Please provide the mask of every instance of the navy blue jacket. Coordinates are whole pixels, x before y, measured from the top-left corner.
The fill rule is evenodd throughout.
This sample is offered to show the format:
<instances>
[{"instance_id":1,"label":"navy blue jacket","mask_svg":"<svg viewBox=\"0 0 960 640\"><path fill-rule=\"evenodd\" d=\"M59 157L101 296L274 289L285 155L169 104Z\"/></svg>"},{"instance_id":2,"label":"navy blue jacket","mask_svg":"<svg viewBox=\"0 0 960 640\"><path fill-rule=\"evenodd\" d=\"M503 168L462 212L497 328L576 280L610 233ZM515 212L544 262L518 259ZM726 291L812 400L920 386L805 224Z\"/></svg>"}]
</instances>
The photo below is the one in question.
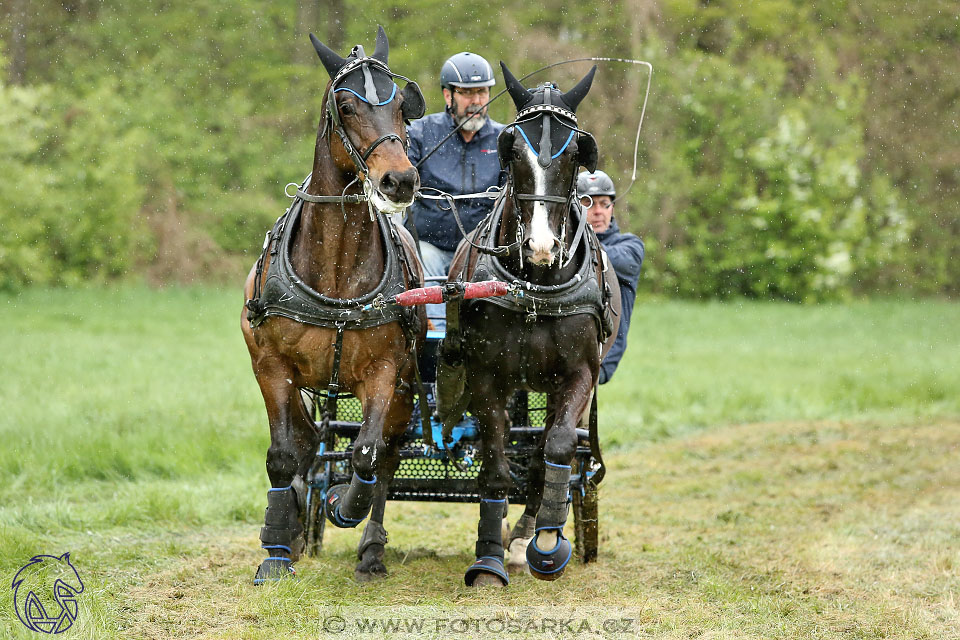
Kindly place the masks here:
<instances>
[{"instance_id":1,"label":"navy blue jacket","mask_svg":"<svg viewBox=\"0 0 960 640\"><path fill-rule=\"evenodd\" d=\"M622 307L619 327L615 343L602 362L599 377L599 383L604 384L611 378L621 359L626 348L629 324L635 300L638 280L644 256L644 244L640 238L630 233L621 233L616 221L612 219L610 227L605 231L597 235L606 252L619 281Z\"/></svg>"},{"instance_id":2,"label":"navy blue jacket","mask_svg":"<svg viewBox=\"0 0 960 640\"><path fill-rule=\"evenodd\" d=\"M467 144L459 133L452 135L419 169L421 185L441 190L452 195L482 192L491 186L504 184L506 173L502 175L497 153L497 137L505 125L489 119ZM455 249L462 237L452 212L439 208L442 201L417 199L411 207L420 240L428 242L440 249L451 251ZM428 115L411 123L408 128L408 157L414 165L456 126L450 113L441 112ZM492 209L492 199L464 199L455 201L465 230L471 232ZM426 191L430 196L436 193Z\"/></svg>"}]
</instances>

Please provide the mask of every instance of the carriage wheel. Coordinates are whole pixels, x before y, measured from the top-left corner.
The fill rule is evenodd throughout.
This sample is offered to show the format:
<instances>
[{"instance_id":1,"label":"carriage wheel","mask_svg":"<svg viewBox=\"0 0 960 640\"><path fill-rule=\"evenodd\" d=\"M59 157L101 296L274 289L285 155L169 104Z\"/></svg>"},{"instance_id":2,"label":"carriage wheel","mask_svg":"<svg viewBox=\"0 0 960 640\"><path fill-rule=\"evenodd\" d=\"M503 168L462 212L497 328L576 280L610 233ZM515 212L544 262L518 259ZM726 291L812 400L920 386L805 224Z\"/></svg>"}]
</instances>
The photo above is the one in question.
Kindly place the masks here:
<instances>
[{"instance_id":1,"label":"carriage wheel","mask_svg":"<svg viewBox=\"0 0 960 640\"><path fill-rule=\"evenodd\" d=\"M587 482L583 496L577 490L572 491L575 532L575 551L584 563L594 562L597 558L598 552L598 489L592 482Z\"/></svg>"}]
</instances>

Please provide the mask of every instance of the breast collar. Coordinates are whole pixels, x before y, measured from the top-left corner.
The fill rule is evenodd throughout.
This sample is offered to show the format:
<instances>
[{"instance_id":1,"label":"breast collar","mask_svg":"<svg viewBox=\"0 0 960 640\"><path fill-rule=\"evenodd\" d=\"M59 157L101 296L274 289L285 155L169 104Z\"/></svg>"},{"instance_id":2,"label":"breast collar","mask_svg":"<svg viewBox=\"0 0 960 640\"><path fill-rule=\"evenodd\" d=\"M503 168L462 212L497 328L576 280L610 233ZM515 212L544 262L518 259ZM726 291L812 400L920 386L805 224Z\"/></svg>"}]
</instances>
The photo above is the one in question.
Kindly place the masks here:
<instances>
[{"instance_id":1,"label":"breast collar","mask_svg":"<svg viewBox=\"0 0 960 640\"><path fill-rule=\"evenodd\" d=\"M407 324L415 322L408 308L391 305L378 305L367 311L361 310L365 305L398 294L406 289L403 250L397 231L387 217L378 211L376 215L381 233L386 262L381 280L372 291L358 298L344 299L328 297L307 286L294 271L290 258L292 237L302 212L303 200L297 197L285 214L279 218L273 229L267 236L257 269L257 284L259 284L262 266L268 252L271 257L262 289L248 303L248 318L254 328L271 316L281 316L306 324L332 328L365 329L397 321ZM410 271L411 287L420 286Z\"/></svg>"},{"instance_id":2,"label":"breast collar","mask_svg":"<svg viewBox=\"0 0 960 640\"><path fill-rule=\"evenodd\" d=\"M506 269L496 256L480 252L470 280L474 282L494 279L519 285L519 291L500 297L467 301L463 304L489 303L526 315L529 322L535 320L538 315L560 317L587 313L596 319L600 328L600 342L604 341L611 331L607 328L608 319L605 310L608 297L600 280L607 264L600 268L601 252L595 233L587 233L588 241L582 243L584 255L574 276L566 282L558 285L542 285L520 280ZM496 236L504 208L504 198L479 227L477 233L477 244L484 246L496 245Z\"/></svg>"}]
</instances>

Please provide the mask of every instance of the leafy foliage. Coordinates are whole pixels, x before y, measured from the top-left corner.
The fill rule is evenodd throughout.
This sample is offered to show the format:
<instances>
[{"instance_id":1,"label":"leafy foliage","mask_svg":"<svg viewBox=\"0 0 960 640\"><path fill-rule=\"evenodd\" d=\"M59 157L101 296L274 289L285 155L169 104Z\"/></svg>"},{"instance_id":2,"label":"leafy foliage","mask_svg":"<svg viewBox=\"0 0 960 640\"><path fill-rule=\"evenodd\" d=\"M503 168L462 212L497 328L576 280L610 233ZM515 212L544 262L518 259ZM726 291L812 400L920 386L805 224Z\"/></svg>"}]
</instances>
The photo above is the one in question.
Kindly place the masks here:
<instances>
[{"instance_id":1,"label":"leafy foliage","mask_svg":"<svg viewBox=\"0 0 960 640\"><path fill-rule=\"evenodd\" d=\"M434 0L390 0L373 6L346 0L278 5L239 0L228 7L214 0L154 3L150 11L132 12L120 3L85 0L31 0L29 12L17 9L21 1L0 9L0 51L11 80L0 80L0 160L0 289L35 283L69 283L143 272L163 278L241 277L242 267L259 248L263 233L283 208L282 186L309 171L323 86L327 80L304 36L312 30L344 52L357 41L371 47L376 23L385 25L392 41L391 65L421 83L432 111L443 108L436 77L444 58L465 48L508 63L518 76L559 60L592 55L650 59L656 70L641 143L639 179L616 209L621 226L643 235L649 247L642 287L689 297L743 296L807 301L910 288L916 291L954 293L960 278L960 163L955 160L960 138L955 120L960 84L950 69L960 50L960 8L946 0L931 0L937 11L921 11L887 0L870 4L773 0L747 6L732 0L621 0L609 3L471 4L454 6ZM601 166L626 190L646 77L636 67L602 62L593 91L579 111L601 144ZM528 79L529 85L549 78L567 87L589 68L584 63L557 67ZM511 119L513 106L503 98L490 107L494 119Z\"/></svg>"}]
</instances>

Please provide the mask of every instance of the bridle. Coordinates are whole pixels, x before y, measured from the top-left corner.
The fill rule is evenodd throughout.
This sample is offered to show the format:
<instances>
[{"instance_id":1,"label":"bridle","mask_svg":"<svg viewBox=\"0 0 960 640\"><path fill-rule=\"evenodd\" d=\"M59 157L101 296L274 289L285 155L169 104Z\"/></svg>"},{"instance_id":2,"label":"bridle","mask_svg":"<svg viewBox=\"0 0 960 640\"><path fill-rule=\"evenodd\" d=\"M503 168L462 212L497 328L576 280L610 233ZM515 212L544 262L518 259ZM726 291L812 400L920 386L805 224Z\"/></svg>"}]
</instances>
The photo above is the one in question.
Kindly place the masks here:
<instances>
[{"instance_id":1,"label":"bridle","mask_svg":"<svg viewBox=\"0 0 960 640\"><path fill-rule=\"evenodd\" d=\"M593 136L589 132L579 129L576 114L566 108L552 104L550 87L545 86L543 91L544 103L529 106L519 111L514 122L507 126L504 131L512 129L519 133L527 145L537 156L537 163L545 169L565 151L575 136ZM560 241L560 251L559 260L561 269L566 267L574 257L586 225L586 216L582 211L576 191L576 176L579 164L575 162L572 166L568 196L520 193L516 190L513 165L513 160L505 163L508 169L507 191L511 194L517 217L522 218L520 201L529 202L559 203L564 205L564 215ZM580 219L565 263L563 259L566 236L566 222L570 208L575 208ZM539 154L520 125L538 118L543 118ZM551 122L554 118L560 126L571 131L556 154L552 151ZM522 221L517 220L517 241L509 246L522 242L523 228ZM563 120L573 122L572 126Z\"/></svg>"},{"instance_id":2,"label":"bridle","mask_svg":"<svg viewBox=\"0 0 960 640\"><path fill-rule=\"evenodd\" d=\"M387 141L397 140L407 152L407 142L399 135L393 132L382 135L372 142L366 150L361 153L353 143L340 118L336 96L337 92L349 92L361 100L375 107L387 105L395 99L398 89L396 82L388 99L382 101L377 92L371 70L380 70L392 79L398 78L414 86L420 103L411 107L409 115L404 105L404 119L414 119L421 116L424 103L422 93L417 83L402 75L392 72L386 64L378 59L366 56L362 46L356 45L351 53L356 58L346 63L336 74L331 81L326 103L326 110L320 137L325 138L331 128L339 137L357 172L357 177L347 185L339 196L308 194L299 186L295 195L308 202L327 203L351 203L370 202L370 196L375 189L369 179L369 169L367 160L376 148ZM349 76L358 70L362 72L364 80L364 95L346 87L337 86ZM346 194L345 192L362 178L364 194Z\"/></svg>"},{"instance_id":3,"label":"bridle","mask_svg":"<svg viewBox=\"0 0 960 640\"><path fill-rule=\"evenodd\" d=\"M505 161L501 152L501 163L508 171L507 183L492 207L495 212L503 205L507 193L511 194L517 217L522 217L520 201L538 201L564 204L564 221L561 233L561 247L560 258L561 268L565 268L574 257L586 227L586 217L583 212L576 191L576 175L579 165L574 163L570 181L570 189L567 196L519 193L516 189L513 165L513 161ZM530 148L537 152L519 125L540 117L544 118L538 162L545 168L565 151L575 135L594 137L590 133L579 128L575 112L550 103L549 91L546 91L546 103L530 106L519 111L515 120L502 131L500 135L511 129L518 131ZM501 258L520 254L524 229L521 219L517 223L517 236L515 241L506 245L486 246L473 242L462 224L453 196L436 190L449 205L463 237L473 249L480 253ZM550 133L550 118L556 118L560 125L570 130L570 134L559 150L553 154ZM566 233L567 212L572 207L576 208L579 220L566 262L563 261ZM573 127L562 121L561 117L573 122Z\"/></svg>"}]
</instances>

